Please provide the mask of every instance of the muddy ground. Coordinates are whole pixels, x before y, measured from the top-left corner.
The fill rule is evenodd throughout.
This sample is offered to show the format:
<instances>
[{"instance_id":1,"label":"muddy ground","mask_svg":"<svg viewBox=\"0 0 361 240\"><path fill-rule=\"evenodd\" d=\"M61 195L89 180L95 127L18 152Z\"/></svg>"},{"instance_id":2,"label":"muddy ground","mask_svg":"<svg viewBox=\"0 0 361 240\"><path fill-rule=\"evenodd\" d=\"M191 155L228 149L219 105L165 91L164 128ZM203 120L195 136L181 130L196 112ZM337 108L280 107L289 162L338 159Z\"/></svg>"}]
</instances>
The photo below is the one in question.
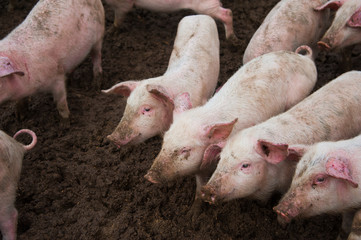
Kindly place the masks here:
<instances>
[{"instance_id":1,"label":"muddy ground","mask_svg":"<svg viewBox=\"0 0 361 240\"><path fill-rule=\"evenodd\" d=\"M236 200L216 206L204 204L198 220L194 223L186 216L193 201L195 189L195 181L193 177L183 178L166 186L157 186L148 182L143 178L161 147L161 137L155 137L138 146L117 148L104 139L113 130L121 118L126 102L120 97L105 96L89 87L92 81L92 70L90 57L69 76L68 101L71 113L71 128L67 131L59 127L59 116L50 94L37 94L31 98L29 109L23 121L15 120L14 103L8 103L0 107L0 128L12 136L20 128L31 128L38 136L38 145L25 155L16 203L19 212L18 239L196 239L335 239L340 226L340 216L331 216L325 215L294 222L284 229L278 224L272 208L279 200L279 196L274 196L266 206L252 200ZM103 51L104 89L120 81L135 79L143 79L161 75L165 72L175 36L178 22L186 15L192 14L191 10L168 14L137 9L128 14L122 27L118 32L110 32L113 16L111 9L105 5L107 33L104 40ZM239 47L232 47L225 41L223 25L217 22L221 46L221 70L219 78L219 85L225 82L241 65L242 55L250 38L277 0L225 0L222 5L233 9L235 31L242 43ZM2 38L23 20L36 2L35 0L26 1L24 6L11 13L6 12L7 0L0 0L0 37ZM319 78L316 88L318 88L339 74L337 60L335 54L322 54L317 60ZM361 70L361 61L356 49L353 56L354 69Z\"/></svg>"}]
</instances>

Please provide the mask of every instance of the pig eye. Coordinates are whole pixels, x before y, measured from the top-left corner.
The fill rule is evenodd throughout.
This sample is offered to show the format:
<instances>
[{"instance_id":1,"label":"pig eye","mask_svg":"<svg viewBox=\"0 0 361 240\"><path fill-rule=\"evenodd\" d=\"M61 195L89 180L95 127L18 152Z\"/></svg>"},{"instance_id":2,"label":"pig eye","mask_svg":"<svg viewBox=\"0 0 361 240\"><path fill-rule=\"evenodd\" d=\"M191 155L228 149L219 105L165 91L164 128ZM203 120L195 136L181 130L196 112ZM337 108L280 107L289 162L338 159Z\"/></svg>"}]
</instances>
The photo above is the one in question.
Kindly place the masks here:
<instances>
[{"instance_id":1,"label":"pig eye","mask_svg":"<svg viewBox=\"0 0 361 240\"><path fill-rule=\"evenodd\" d=\"M182 148L181 150L181 154L185 154L190 152L192 150L189 148Z\"/></svg>"},{"instance_id":2,"label":"pig eye","mask_svg":"<svg viewBox=\"0 0 361 240\"><path fill-rule=\"evenodd\" d=\"M143 115L146 114L150 113L152 109L150 108L152 107L147 106L145 107L143 107L142 112Z\"/></svg>"},{"instance_id":3,"label":"pig eye","mask_svg":"<svg viewBox=\"0 0 361 240\"><path fill-rule=\"evenodd\" d=\"M315 177L314 181L312 185L312 188L315 188L317 184L318 185L323 184L326 180L326 176L324 175L318 175L320 176L316 176L316 179Z\"/></svg>"},{"instance_id":4,"label":"pig eye","mask_svg":"<svg viewBox=\"0 0 361 240\"><path fill-rule=\"evenodd\" d=\"M242 164L242 169L249 168L250 164L246 163Z\"/></svg>"}]
</instances>

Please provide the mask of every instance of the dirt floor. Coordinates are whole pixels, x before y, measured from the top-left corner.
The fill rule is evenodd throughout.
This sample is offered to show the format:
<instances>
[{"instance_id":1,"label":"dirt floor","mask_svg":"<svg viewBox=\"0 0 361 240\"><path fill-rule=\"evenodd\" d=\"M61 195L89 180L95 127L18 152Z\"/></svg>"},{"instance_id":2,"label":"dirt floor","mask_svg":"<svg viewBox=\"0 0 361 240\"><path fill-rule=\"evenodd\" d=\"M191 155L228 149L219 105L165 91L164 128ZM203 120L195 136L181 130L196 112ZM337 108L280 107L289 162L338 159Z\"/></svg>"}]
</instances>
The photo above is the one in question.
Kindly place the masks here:
<instances>
[{"instance_id":1,"label":"dirt floor","mask_svg":"<svg viewBox=\"0 0 361 240\"><path fill-rule=\"evenodd\" d=\"M126 101L120 97L106 96L90 88L92 80L92 66L89 58L69 76L68 102L71 113L71 126L69 130L63 130L59 125L59 116L50 94L38 94L32 97L24 120L20 121L16 120L14 103L7 103L0 107L0 128L12 136L20 128L29 128L36 132L38 139L38 145L25 155L16 203L19 212L18 239L207 239L336 239L340 225L340 217L324 215L294 222L284 229L278 224L272 208L279 201L279 196L273 197L266 207L255 201L241 199L215 206L204 204L198 220L192 223L187 214L193 201L195 190L195 181L192 176L180 179L166 186L159 186L149 183L143 178L161 147L161 137L155 137L138 146L117 148L104 138L115 128L122 116ZM119 81L143 79L162 75L166 70L176 32L178 22L185 16L193 13L188 11L166 14L137 9L128 14L122 27L118 32L110 32L114 13L105 4L107 33L104 40L103 49L104 90ZM225 41L223 24L217 22L221 46L221 70L219 78L219 85L225 82L241 65L243 52L253 34L277 0L224 0L223 5L233 10L235 31L242 43L239 47L232 46ZM4 37L24 19L36 1L30 0L10 14L6 10L7 0L0 0L0 38ZM319 75L318 88L338 75L338 64L335 54L322 54L317 60ZM361 61L356 48L353 55L354 69L361 70Z\"/></svg>"}]
</instances>

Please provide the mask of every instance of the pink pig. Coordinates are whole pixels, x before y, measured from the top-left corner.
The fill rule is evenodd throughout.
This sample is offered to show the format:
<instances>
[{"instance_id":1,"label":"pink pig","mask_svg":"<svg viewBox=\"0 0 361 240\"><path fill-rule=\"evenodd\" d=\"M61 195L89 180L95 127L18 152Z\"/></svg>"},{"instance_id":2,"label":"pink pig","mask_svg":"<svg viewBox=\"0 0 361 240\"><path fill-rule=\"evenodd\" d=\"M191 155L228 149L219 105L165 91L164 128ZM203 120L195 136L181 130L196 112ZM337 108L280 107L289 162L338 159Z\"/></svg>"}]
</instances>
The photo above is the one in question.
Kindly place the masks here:
<instances>
[{"instance_id":1,"label":"pink pig","mask_svg":"<svg viewBox=\"0 0 361 240\"><path fill-rule=\"evenodd\" d=\"M326 30L329 24L329 12L327 11L320 12L314 11L314 8L326 2L328 0L281 0L269 13L261 25L254 34L247 47L244 54L243 59L244 64L256 57L269 52L283 50L293 51L301 45L308 45L314 50L314 59L317 55L317 42L322 35Z\"/></svg>"},{"instance_id":2,"label":"pink pig","mask_svg":"<svg viewBox=\"0 0 361 240\"><path fill-rule=\"evenodd\" d=\"M254 59L239 69L205 105L186 111L175 119L169 130L165 133L162 148L145 178L154 183L163 183L180 176L196 174L197 187L194 209L200 203L200 189L207 181L215 168L219 154L229 135L244 128L252 126L288 109L308 95L316 82L317 76L315 65L312 59L312 50L306 46L302 46L295 52L281 51L269 53ZM306 52L306 56L297 53L301 50Z\"/></svg>"},{"instance_id":3,"label":"pink pig","mask_svg":"<svg viewBox=\"0 0 361 240\"><path fill-rule=\"evenodd\" d=\"M293 218L314 216L323 213L343 213L343 219L342 230L347 233L350 233L352 219L355 209L361 207L361 190L359 186L361 182L361 135L352 139L335 142L321 142L311 146L298 145L289 147L294 150L297 154L302 157L297 166L290 188L280 202L274 209L279 215L279 221L282 223L290 222ZM355 116L355 118L360 118L360 116ZM355 225L357 220L355 218Z\"/></svg>"},{"instance_id":4,"label":"pink pig","mask_svg":"<svg viewBox=\"0 0 361 240\"><path fill-rule=\"evenodd\" d=\"M221 153L218 165L207 185L202 188L202 198L206 201L213 203L221 200L226 201L231 199L248 197L266 202L274 191L286 192L293 177L298 154L293 148L288 148L288 144L312 144L319 141L336 140L352 137L361 131L361 72L354 71L343 74L329 83L286 112L255 126L246 129L232 136L227 142Z\"/></svg>"},{"instance_id":5,"label":"pink pig","mask_svg":"<svg viewBox=\"0 0 361 240\"><path fill-rule=\"evenodd\" d=\"M38 2L23 22L8 35L0 41L0 103L9 100L19 100L40 91L52 93L61 117L65 119L69 118L69 111L66 98L65 79L65 75L70 72L79 64L84 60L87 55L91 52L93 63L93 72L99 86L102 71L101 64L101 49L104 30L104 10L100 0L66 0L60 1L44 0Z\"/></svg>"},{"instance_id":6,"label":"pink pig","mask_svg":"<svg viewBox=\"0 0 361 240\"><path fill-rule=\"evenodd\" d=\"M336 0L332 0L316 9L321 11L328 8L332 9L337 10L335 17L332 24L319 42L318 41L319 46L327 50L337 50L360 43L361 43L361 0L342 0L344 1Z\"/></svg>"},{"instance_id":7,"label":"pink pig","mask_svg":"<svg viewBox=\"0 0 361 240\"><path fill-rule=\"evenodd\" d=\"M114 26L118 28L124 19L126 14L135 6L137 7L159 12L170 12L177 11L183 9L190 9L196 12L196 13L208 15L223 22L225 29L226 38L235 40L237 39L234 33L233 26L232 10L223 8L220 0L106 0L107 4L108 4L114 9L115 13Z\"/></svg>"},{"instance_id":8,"label":"pink pig","mask_svg":"<svg viewBox=\"0 0 361 240\"><path fill-rule=\"evenodd\" d=\"M23 156L26 151L32 149L36 145L37 139L35 133L28 129L24 129L17 132L13 139L2 131L0 131L0 197L0 229L4 240L16 240L16 230L18 213L14 205L18 181L19 181L22 164ZM31 135L32 141L30 144L25 146L15 140L16 137L22 133L27 133Z\"/></svg>"},{"instance_id":9,"label":"pink pig","mask_svg":"<svg viewBox=\"0 0 361 240\"><path fill-rule=\"evenodd\" d=\"M119 146L127 144L137 144L144 141L149 138L164 132L168 129L173 120L173 114L176 115L186 109L204 104L210 98L214 91L218 80L219 68L219 43L218 34L215 22L212 18L206 15L196 15L183 18L179 23L177 34L167 70L163 76L148 79L140 81L128 81L119 83L107 90L103 90L104 93L108 93L118 94L127 97L127 103L123 117L115 130L108 138Z\"/></svg>"}]
</instances>

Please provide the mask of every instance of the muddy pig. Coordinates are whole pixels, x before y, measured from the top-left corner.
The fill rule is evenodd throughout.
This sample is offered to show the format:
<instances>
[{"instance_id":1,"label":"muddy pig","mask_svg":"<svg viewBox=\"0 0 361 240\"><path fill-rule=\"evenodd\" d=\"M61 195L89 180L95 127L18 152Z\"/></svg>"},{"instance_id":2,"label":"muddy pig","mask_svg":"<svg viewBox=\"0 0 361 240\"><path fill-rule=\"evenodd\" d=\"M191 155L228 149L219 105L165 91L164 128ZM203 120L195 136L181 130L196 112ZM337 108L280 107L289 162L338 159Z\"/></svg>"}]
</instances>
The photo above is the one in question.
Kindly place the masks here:
<instances>
[{"instance_id":1,"label":"muddy pig","mask_svg":"<svg viewBox=\"0 0 361 240\"><path fill-rule=\"evenodd\" d=\"M282 223L289 223L293 218L304 217L308 217L324 213L343 213L343 219L342 230L348 234L351 229L352 216L356 208L361 208L361 191L359 186L361 183L361 135L352 139L335 142L321 142L311 146L298 145L289 147L302 157L297 166L290 188L278 205L274 209L279 215L279 221ZM355 118L361 118L356 115Z\"/></svg>"},{"instance_id":2,"label":"muddy pig","mask_svg":"<svg viewBox=\"0 0 361 240\"><path fill-rule=\"evenodd\" d=\"M294 150L288 148L288 144L311 144L322 141L331 140L338 140L355 136L361 129L361 72L353 71L344 74L322 87L304 100L289 110L262 123L244 130L232 136L227 142L221 153L218 165L210 180L202 190L202 196L204 200L212 203L234 199L248 197L266 202L274 191L283 193L287 191L293 176L298 157Z\"/></svg>"},{"instance_id":3,"label":"muddy pig","mask_svg":"<svg viewBox=\"0 0 361 240\"><path fill-rule=\"evenodd\" d=\"M8 35L0 41L0 103L9 100L19 100L40 91L52 93L61 117L65 119L69 119L69 111L66 98L65 79L65 75L73 70L91 52L93 63L93 72L99 88L102 70L101 65L101 49L104 30L104 10L100 0L80 0L76 1L66 0L60 1L44 0L37 3L24 21Z\"/></svg>"},{"instance_id":4,"label":"muddy pig","mask_svg":"<svg viewBox=\"0 0 361 240\"><path fill-rule=\"evenodd\" d=\"M239 69L209 101L204 105L187 111L175 119L169 130L165 133L162 148L145 178L154 183L169 181L179 176L195 174L197 182L196 199L195 204L201 201L199 196L201 187L206 183L214 170L220 152L232 130L236 132L244 128L252 126L284 111L300 101L308 95L314 86L317 78L316 68L312 59L312 50L306 46L301 46L296 52L282 51L269 53L254 59ZM298 51L306 51L306 56L300 55Z\"/></svg>"},{"instance_id":5,"label":"muddy pig","mask_svg":"<svg viewBox=\"0 0 361 240\"><path fill-rule=\"evenodd\" d=\"M123 21L126 15L134 6L158 12L170 12L177 11L183 9L190 9L196 12L196 13L208 15L212 17L221 21L225 25L225 30L226 38L235 40L237 39L234 33L233 27L233 23L232 10L223 8L220 0L106 0L106 3L110 5L114 9L115 13L114 26L118 28Z\"/></svg>"},{"instance_id":6,"label":"muddy pig","mask_svg":"<svg viewBox=\"0 0 361 240\"><path fill-rule=\"evenodd\" d=\"M361 1L357 0L338 1L334 0L328 2L316 9L322 11L328 8L336 9L337 11L334 19L332 24L319 42L318 41L319 46L327 50L334 50L344 48L361 42Z\"/></svg>"},{"instance_id":7,"label":"muddy pig","mask_svg":"<svg viewBox=\"0 0 361 240\"><path fill-rule=\"evenodd\" d=\"M0 229L4 240L16 240L16 230L18 213L14 205L18 181L19 181L22 164L23 156L26 151L32 149L36 145L37 139L35 133L27 129L22 129L15 134L13 139L2 131L0 131L0 200ZM15 140L16 137L22 133L27 133L31 135L32 141L30 144L25 146Z\"/></svg>"},{"instance_id":8,"label":"muddy pig","mask_svg":"<svg viewBox=\"0 0 361 240\"><path fill-rule=\"evenodd\" d=\"M314 59L317 55L317 42L329 25L329 11L318 12L313 9L328 0L315 0L311 1L307 0L281 0L270 12L261 25L254 34L247 47L244 53L243 60L244 64L256 57L269 52L283 50L293 51L301 45L308 45L314 50Z\"/></svg>"},{"instance_id":9,"label":"muddy pig","mask_svg":"<svg viewBox=\"0 0 361 240\"><path fill-rule=\"evenodd\" d=\"M183 18L180 22L178 26L177 34L167 69L163 76L148 79L140 81L127 81L119 83L107 90L103 90L104 93L118 94L127 97L127 103L123 117L115 130L108 138L119 146L127 144L136 144L144 141L149 138L164 132L168 129L173 120L173 114L176 115L186 109L204 104L210 98L214 91L217 83L219 71L219 44L217 28L213 19L206 15L195 15Z\"/></svg>"}]
</instances>

